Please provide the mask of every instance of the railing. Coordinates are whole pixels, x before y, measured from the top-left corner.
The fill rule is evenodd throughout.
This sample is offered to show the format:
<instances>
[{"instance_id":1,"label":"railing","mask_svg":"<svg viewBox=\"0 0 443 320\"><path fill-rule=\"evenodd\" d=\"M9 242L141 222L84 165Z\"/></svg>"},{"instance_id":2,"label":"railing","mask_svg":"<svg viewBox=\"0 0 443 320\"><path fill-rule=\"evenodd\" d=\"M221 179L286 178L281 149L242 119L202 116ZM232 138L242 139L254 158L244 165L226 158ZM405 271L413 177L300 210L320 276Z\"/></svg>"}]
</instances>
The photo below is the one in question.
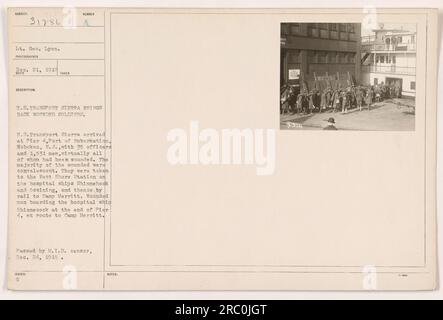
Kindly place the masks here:
<instances>
[{"instance_id":1,"label":"railing","mask_svg":"<svg viewBox=\"0 0 443 320\"><path fill-rule=\"evenodd\" d=\"M376 37L374 36L362 36L361 39L362 44L367 43L373 42L376 41Z\"/></svg>"},{"instance_id":2,"label":"railing","mask_svg":"<svg viewBox=\"0 0 443 320\"><path fill-rule=\"evenodd\" d=\"M388 44L384 44L366 43L362 43L362 51L415 51L416 49L416 44L414 43L408 43Z\"/></svg>"},{"instance_id":3,"label":"railing","mask_svg":"<svg viewBox=\"0 0 443 320\"><path fill-rule=\"evenodd\" d=\"M416 73L416 68L414 67L402 67L393 65L391 66L380 66L373 65L369 66L362 66L361 69L362 72L368 72L387 73L403 75L415 75Z\"/></svg>"}]
</instances>

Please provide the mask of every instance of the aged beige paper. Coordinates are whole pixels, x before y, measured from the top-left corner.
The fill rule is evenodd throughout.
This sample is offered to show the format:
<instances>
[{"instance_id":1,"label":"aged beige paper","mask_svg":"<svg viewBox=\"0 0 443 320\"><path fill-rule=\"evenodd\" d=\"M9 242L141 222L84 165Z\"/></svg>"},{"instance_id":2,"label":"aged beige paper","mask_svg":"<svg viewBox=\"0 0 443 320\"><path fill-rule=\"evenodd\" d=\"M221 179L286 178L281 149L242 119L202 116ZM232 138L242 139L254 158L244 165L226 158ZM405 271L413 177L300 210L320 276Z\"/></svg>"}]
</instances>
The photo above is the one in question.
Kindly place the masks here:
<instances>
[{"instance_id":1,"label":"aged beige paper","mask_svg":"<svg viewBox=\"0 0 443 320\"><path fill-rule=\"evenodd\" d=\"M436 141L437 10L425 9L157 9L137 8L9 8L9 48L10 175L9 188L9 288L15 290L433 290L437 285L435 182Z\"/></svg>"}]
</instances>

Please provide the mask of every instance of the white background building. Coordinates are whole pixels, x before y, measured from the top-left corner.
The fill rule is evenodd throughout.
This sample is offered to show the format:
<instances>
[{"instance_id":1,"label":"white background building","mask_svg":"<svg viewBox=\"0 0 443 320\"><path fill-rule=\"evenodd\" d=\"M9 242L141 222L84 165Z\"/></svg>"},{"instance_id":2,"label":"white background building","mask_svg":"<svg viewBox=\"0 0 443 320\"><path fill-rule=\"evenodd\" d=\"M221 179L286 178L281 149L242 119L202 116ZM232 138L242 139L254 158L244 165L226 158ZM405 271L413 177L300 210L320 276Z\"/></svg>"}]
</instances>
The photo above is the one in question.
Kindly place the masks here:
<instances>
[{"instance_id":1,"label":"white background building","mask_svg":"<svg viewBox=\"0 0 443 320\"><path fill-rule=\"evenodd\" d=\"M362 64L361 75L362 83L368 85L375 85L381 83L399 85L402 91L402 95L408 97L415 97L415 93L416 85L415 81L416 67L416 32L403 29L386 29L382 26L378 29L374 29L370 35L362 36Z\"/></svg>"}]
</instances>

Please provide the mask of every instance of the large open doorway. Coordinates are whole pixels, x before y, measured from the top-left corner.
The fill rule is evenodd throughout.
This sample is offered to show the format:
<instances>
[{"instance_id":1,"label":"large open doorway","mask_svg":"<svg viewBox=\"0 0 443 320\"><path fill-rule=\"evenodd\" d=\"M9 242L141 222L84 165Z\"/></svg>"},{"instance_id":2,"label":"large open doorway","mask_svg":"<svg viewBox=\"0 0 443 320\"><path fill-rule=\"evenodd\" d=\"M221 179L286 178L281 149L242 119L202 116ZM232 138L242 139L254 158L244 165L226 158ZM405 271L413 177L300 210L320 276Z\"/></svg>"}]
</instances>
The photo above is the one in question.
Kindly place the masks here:
<instances>
[{"instance_id":1,"label":"large open doorway","mask_svg":"<svg viewBox=\"0 0 443 320\"><path fill-rule=\"evenodd\" d=\"M386 77L386 85L390 86L393 85L394 87L398 87L400 90L400 97L402 92L403 79L399 78Z\"/></svg>"}]
</instances>

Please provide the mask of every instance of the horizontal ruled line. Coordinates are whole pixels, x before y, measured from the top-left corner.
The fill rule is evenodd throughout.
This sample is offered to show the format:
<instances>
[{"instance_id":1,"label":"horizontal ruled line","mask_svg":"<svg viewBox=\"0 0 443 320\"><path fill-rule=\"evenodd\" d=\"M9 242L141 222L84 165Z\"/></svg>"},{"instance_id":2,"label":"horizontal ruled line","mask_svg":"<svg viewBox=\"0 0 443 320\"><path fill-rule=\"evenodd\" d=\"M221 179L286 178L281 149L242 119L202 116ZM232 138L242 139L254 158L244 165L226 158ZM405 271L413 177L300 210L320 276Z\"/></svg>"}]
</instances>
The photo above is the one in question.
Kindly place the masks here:
<instances>
[{"instance_id":1,"label":"horizontal ruled line","mask_svg":"<svg viewBox=\"0 0 443 320\"><path fill-rule=\"evenodd\" d=\"M74 42L66 41L56 41L50 42L52 41L47 42L41 41L16 41L12 43L19 44L21 43L26 44L104 44L104 42L93 42L95 41L88 42L86 41L82 42L72 41Z\"/></svg>"},{"instance_id":2,"label":"horizontal ruled line","mask_svg":"<svg viewBox=\"0 0 443 320\"><path fill-rule=\"evenodd\" d=\"M104 28L104 26L56 26L52 25L47 26L37 25L15 25L12 27L21 27L40 28L63 28L68 29L85 28Z\"/></svg>"},{"instance_id":3,"label":"horizontal ruled line","mask_svg":"<svg viewBox=\"0 0 443 320\"><path fill-rule=\"evenodd\" d=\"M19 75L15 74L12 76L17 77L104 77L104 75L61 75L63 74L59 75Z\"/></svg>"},{"instance_id":4,"label":"horizontal ruled line","mask_svg":"<svg viewBox=\"0 0 443 320\"><path fill-rule=\"evenodd\" d=\"M80 61L102 61L106 60L103 58L99 59L93 58L13 58L13 60L17 61L21 61L38 60L59 60Z\"/></svg>"}]
</instances>

